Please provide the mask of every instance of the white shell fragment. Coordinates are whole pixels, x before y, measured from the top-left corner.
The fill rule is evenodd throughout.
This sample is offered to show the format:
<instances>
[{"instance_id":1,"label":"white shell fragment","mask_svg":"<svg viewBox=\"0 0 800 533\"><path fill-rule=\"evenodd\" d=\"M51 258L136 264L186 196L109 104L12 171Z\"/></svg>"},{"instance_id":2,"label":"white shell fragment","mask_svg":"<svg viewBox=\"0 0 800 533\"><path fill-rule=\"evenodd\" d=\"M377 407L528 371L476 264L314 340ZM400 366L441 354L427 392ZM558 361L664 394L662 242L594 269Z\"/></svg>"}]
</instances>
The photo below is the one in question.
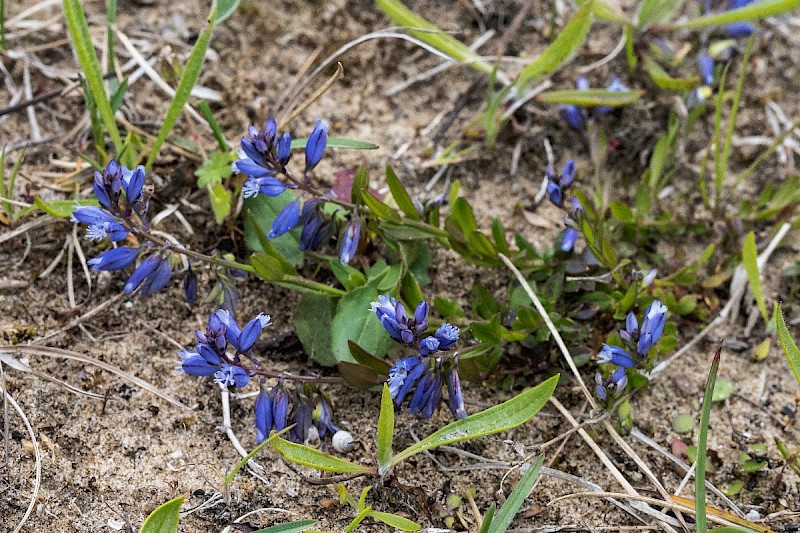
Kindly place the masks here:
<instances>
[{"instance_id":1,"label":"white shell fragment","mask_svg":"<svg viewBox=\"0 0 800 533\"><path fill-rule=\"evenodd\" d=\"M353 448L353 437L351 433L347 431L340 430L335 433L332 438L332 444L334 448L337 452L344 453L351 451Z\"/></svg>"}]
</instances>

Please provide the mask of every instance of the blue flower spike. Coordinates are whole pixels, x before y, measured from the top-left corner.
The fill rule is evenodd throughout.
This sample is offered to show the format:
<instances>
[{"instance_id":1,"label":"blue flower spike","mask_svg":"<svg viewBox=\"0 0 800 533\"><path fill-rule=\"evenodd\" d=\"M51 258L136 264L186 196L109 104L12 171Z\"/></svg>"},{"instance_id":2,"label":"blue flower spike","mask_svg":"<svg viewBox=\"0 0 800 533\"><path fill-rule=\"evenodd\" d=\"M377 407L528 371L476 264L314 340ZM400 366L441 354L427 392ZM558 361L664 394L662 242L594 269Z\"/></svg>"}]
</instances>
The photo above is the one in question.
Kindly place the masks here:
<instances>
[{"instance_id":1,"label":"blue flower spike","mask_svg":"<svg viewBox=\"0 0 800 533\"><path fill-rule=\"evenodd\" d=\"M100 271L110 271L121 270L134 263L138 255L139 249L122 246L110 249L98 256L87 261L87 265L91 266L93 270Z\"/></svg>"},{"instance_id":2,"label":"blue flower spike","mask_svg":"<svg viewBox=\"0 0 800 533\"><path fill-rule=\"evenodd\" d=\"M450 371L447 382L448 398L448 405L455 419L462 419L467 417L467 413L464 404L457 364L457 357Z\"/></svg>"},{"instance_id":3,"label":"blue flower spike","mask_svg":"<svg viewBox=\"0 0 800 533\"><path fill-rule=\"evenodd\" d=\"M272 239L280 236L295 228L300 223L301 206L301 202L299 198L286 205L278 215L275 220L270 231L267 236L268 239Z\"/></svg>"},{"instance_id":4,"label":"blue flower spike","mask_svg":"<svg viewBox=\"0 0 800 533\"><path fill-rule=\"evenodd\" d=\"M617 366L625 368L631 368L635 366L635 362L632 356L620 347L604 344L601 350L598 354L598 363L607 363L609 362Z\"/></svg>"},{"instance_id":5,"label":"blue flower spike","mask_svg":"<svg viewBox=\"0 0 800 533\"><path fill-rule=\"evenodd\" d=\"M257 443L261 443L268 437L273 425L273 401L269 394L267 389L262 385L255 401L255 417L256 439Z\"/></svg>"}]
</instances>

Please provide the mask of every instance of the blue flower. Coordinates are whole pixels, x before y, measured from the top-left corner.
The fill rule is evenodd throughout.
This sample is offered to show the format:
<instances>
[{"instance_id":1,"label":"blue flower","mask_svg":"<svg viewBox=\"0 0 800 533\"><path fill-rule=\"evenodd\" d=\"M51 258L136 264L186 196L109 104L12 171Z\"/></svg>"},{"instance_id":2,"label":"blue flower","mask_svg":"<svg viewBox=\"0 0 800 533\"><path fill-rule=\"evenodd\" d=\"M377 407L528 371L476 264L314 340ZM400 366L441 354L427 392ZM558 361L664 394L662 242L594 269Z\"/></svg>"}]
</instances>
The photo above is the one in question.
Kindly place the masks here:
<instances>
[{"instance_id":1,"label":"blue flower","mask_svg":"<svg viewBox=\"0 0 800 533\"><path fill-rule=\"evenodd\" d=\"M585 131L586 125L586 120L582 109L575 105L569 104L563 104L559 106L560 113L567 124L572 130L579 132Z\"/></svg>"},{"instance_id":2,"label":"blue flower","mask_svg":"<svg viewBox=\"0 0 800 533\"><path fill-rule=\"evenodd\" d=\"M327 139L328 125L319 119L308 139L305 150L305 155L306 161L305 172L308 172L315 168L322 158L327 144Z\"/></svg>"},{"instance_id":3,"label":"blue flower","mask_svg":"<svg viewBox=\"0 0 800 533\"><path fill-rule=\"evenodd\" d=\"M455 419L462 419L467 417L467 413L465 407L461 388L460 379L458 372L457 363L451 368L447 381L448 399L448 404Z\"/></svg>"},{"instance_id":4,"label":"blue flower","mask_svg":"<svg viewBox=\"0 0 800 533\"><path fill-rule=\"evenodd\" d=\"M604 344L601 350L598 354L598 363L605 363L609 362L617 366L625 368L631 368L635 366L635 362L630 354L621 348L616 346Z\"/></svg>"},{"instance_id":5,"label":"blue flower","mask_svg":"<svg viewBox=\"0 0 800 533\"><path fill-rule=\"evenodd\" d=\"M138 255L139 249L121 246L119 247L110 249L98 256L87 261L87 264L91 266L93 270L100 270L111 271L124 269L135 261Z\"/></svg>"},{"instance_id":6,"label":"blue flower","mask_svg":"<svg viewBox=\"0 0 800 533\"><path fill-rule=\"evenodd\" d=\"M563 207L563 192L574 182L576 171L576 165L573 159L569 159L565 164L560 175L556 178L554 170L549 166L545 170L548 179L547 188L548 196L551 202L558 207Z\"/></svg>"},{"instance_id":7,"label":"blue flower","mask_svg":"<svg viewBox=\"0 0 800 533\"><path fill-rule=\"evenodd\" d=\"M287 233L298 225L300 221L301 205L300 198L287 204L278 215L274 221L271 229L267 236L268 239L272 239Z\"/></svg>"},{"instance_id":8,"label":"blue flower","mask_svg":"<svg viewBox=\"0 0 800 533\"><path fill-rule=\"evenodd\" d=\"M313 413L313 419L318 429L319 436L324 438L327 433L334 433L340 430L333 422L333 414L331 406L324 395L321 392L318 396L317 403Z\"/></svg>"},{"instance_id":9,"label":"blue flower","mask_svg":"<svg viewBox=\"0 0 800 533\"><path fill-rule=\"evenodd\" d=\"M120 223L118 219L108 211L99 207L93 206L82 206L74 209L71 218L71 222L77 222L88 225L86 237L93 240L99 240L109 236L113 242L118 242L125 239L129 233L128 229Z\"/></svg>"},{"instance_id":10,"label":"blue flower","mask_svg":"<svg viewBox=\"0 0 800 533\"><path fill-rule=\"evenodd\" d=\"M130 293L143 286L141 293L144 296L153 294L162 288L168 283L172 270L169 260L161 253L155 253L146 258L137 268L125 284L123 292Z\"/></svg>"},{"instance_id":11,"label":"blue flower","mask_svg":"<svg viewBox=\"0 0 800 533\"><path fill-rule=\"evenodd\" d=\"M287 188L285 184L271 175L265 175L261 177L250 177L243 186L242 193L245 198L252 198L262 194L271 197L277 196L284 192ZM249 175L240 165L239 169L244 173ZM249 168L245 164L243 168ZM245 160L240 160L237 164L238 166L241 161Z\"/></svg>"},{"instance_id":12,"label":"blue flower","mask_svg":"<svg viewBox=\"0 0 800 533\"><path fill-rule=\"evenodd\" d=\"M307 211L307 206L313 202L316 206L316 202L314 200L307 202L304 206L301 221L303 225L300 238L300 250L305 251L316 251L322 243L328 240L332 236L334 229L333 221L326 219L324 215L315 207Z\"/></svg>"},{"instance_id":13,"label":"blue flower","mask_svg":"<svg viewBox=\"0 0 800 533\"><path fill-rule=\"evenodd\" d=\"M428 370L422 377L416 387L408 406L408 412L412 414L417 414L423 418L431 418L441 399L442 389L442 378L439 371Z\"/></svg>"},{"instance_id":14,"label":"blue flower","mask_svg":"<svg viewBox=\"0 0 800 533\"><path fill-rule=\"evenodd\" d=\"M278 161L282 166L286 166L290 160L291 154L291 143L292 139L290 134L286 131L280 138L277 144L277 153Z\"/></svg>"},{"instance_id":15,"label":"blue flower","mask_svg":"<svg viewBox=\"0 0 800 533\"><path fill-rule=\"evenodd\" d=\"M428 354L435 353L439 349L440 343L438 339L432 336L430 336L423 339L419 342L419 355L424 357L430 355Z\"/></svg>"},{"instance_id":16,"label":"blue flower","mask_svg":"<svg viewBox=\"0 0 800 533\"><path fill-rule=\"evenodd\" d=\"M662 334L664 328L667 309L659 300L654 300L645 312L645 316L642 321L639 339L637 346L637 353L641 356L645 356L653 345L658 342Z\"/></svg>"},{"instance_id":17,"label":"blue flower","mask_svg":"<svg viewBox=\"0 0 800 533\"><path fill-rule=\"evenodd\" d=\"M570 227L568 227L563 234L560 247L561 251L566 253L572 251L574 247L576 241L580 233L576 230Z\"/></svg>"},{"instance_id":18,"label":"blue flower","mask_svg":"<svg viewBox=\"0 0 800 533\"><path fill-rule=\"evenodd\" d=\"M275 431L279 432L286 428L288 420L289 408L289 396L288 392L282 383L275 387L273 398L273 404L272 408Z\"/></svg>"},{"instance_id":19,"label":"blue flower","mask_svg":"<svg viewBox=\"0 0 800 533\"><path fill-rule=\"evenodd\" d=\"M256 437L257 443L263 442L268 436L273 426L273 401L266 388L261 387L258 395L255 401L255 417Z\"/></svg>"},{"instance_id":20,"label":"blue flower","mask_svg":"<svg viewBox=\"0 0 800 533\"><path fill-rule=\"evenodd\" d=\"M438 350L443 351L450 349L455 344L459 338L460 331L458 327L447 323L444 323L435 331L434 336L439 342Z\"/></svg>"},{"instance_id":21,"label":"blue flower","mask_svg":"<svg viewBox=\"0 0 800 533\"><path fill-rule=\"evenodd\" d=\"M402 403L409 391L416 385L417 381L425 370L425 365L416 357L408 357L398 361L389 371L389 377L387 381L390 394L398 406Z\"/></svg>"},{"instance_id":22,"label":"blue flower","mask_svg":"<svg viewBox=\"0 0 800 533\"><path fill-rule=\"evenodd\" d=\"M225 363L214 373L215 382L223 385L226 387L234 387L241 388L247 385L249 381L249 374L245 369L237 365L232 365Z\"/></svg>"},{"instance_id":23,"label":"blue flower","mask_svg":"<svg viewBox=\"0 0 800 533\"><path fill-rule=\"evenodd\" d=\"M345 228L342 234L341 242L339 252L340 261L345 264L349 264L353 258L358 248L361 230L361 221L358 216L354 216L350 222Z\"/></svg>"},{"instance_id":24,"label":"blue flower","mask_svg":"<svg viewBox=\"0 0 800 533\"><path fill-rule=\"evenodd\" d=\"M194 352L182 349L179 354L182 360L181 364L179 368L189 375L198 376L211 376L219 369L219 365L210 363L197 352Z\"/></svg>"},{"instance_id":25,"label":"blue flower","mask_svg":"<svg viewBox=\"0 0 800 533\"><path fill-rule=\"evenodd\" d=\"M595 391L598 398L604 403L610 396L614 396L621 392L626 388L628 381L624 367L618 367L611 375L604 379L600 372L597 372L595 377L596 385Z\"/></svg>"},{"instance_id":26,"label":"blue flower","mask_svg":"<svg viewBox=\"0 0 800 533\"><path fill-rule=\"evenodd\" d=\"M194 305L197 299L197 295L198 279L196 274L193 269L190 268L185 272L183 280L184 299L187 304Z\"/></svg>"},{"instance_id":27,"label":"blue flower","mask_svg":"<svg viewBox=\"0 0 800 533\"><path fill-rule=\"evenodd\" d=\"M714 78L714 60L703 50L697 57L698 70L702 81L704 85L709 86L713 84Z\"/></svg>"}]
</instances>

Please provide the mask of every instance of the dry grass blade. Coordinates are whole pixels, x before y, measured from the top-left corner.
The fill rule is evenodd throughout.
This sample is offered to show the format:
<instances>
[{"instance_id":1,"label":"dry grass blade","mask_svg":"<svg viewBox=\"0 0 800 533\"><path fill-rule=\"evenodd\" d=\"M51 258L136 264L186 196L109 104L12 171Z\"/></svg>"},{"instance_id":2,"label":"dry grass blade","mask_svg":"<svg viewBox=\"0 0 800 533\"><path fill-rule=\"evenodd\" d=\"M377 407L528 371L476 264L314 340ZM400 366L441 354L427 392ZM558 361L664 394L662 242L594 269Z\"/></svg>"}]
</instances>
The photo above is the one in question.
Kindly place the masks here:
<instances>
[{"instance_id":1,"label":"dry grass blade","mask_svg":"<svg viewBox=\"0 0 800 533\"><path fill-rule=\"evenodd\" d=\"M26 428L30 435L34 450L35 456L35 481L33 493L28 508L20 521L14 530L14 533L18 533L22 528L27 520L30 516L37 500L41 484L41 470L42 460L38 442L32 427L25 413L9 393L3 387L3 392L5 399L16 411L23 421Z\"/></svg>"},{"instance_id":2,"label":"dry grass blade","mask_svg":"<svg viewBox=\"0 0 800 533\"><path fill-rule=\"evenodd\" d=\"M49 347L39 346L7 345L0 347L0 352L10 354L21 354L29 356L43 356L55 358L64 358L78 361L95 366L119 376L157 396L174 405L183 409L191 411L192 409L179 401L175 398L136 376L105 362L83 354L62 349Z\"/></svg>"},{"instance_id":3,"label":"dry grass blade","mask_svg":"<svg viewBox=\"0 0 800 533\"><path fill-rule=\"evenodd\" d=\"M279 122L279 128L283 128L290 123L306 109L318 99L333 86L333 85L344 73L343 65L341 63L337 63L337 68L335 72L326 82L301 104L294 109L286 118L282 118Z\"/></svg>"},{"instance_id":4,"label":"dry grass blade","mask_svg":"<svg viewBox=\"0 0 800 533\"><path fill-rule=\"evenodd\" d=\"M2 363L6 363L10 367L17 371L29 373L44 380L50 381L64 387L69 391L77 395L84 396L97 400L104 400L105 396L79 389L68 383L43 372L34 369L24 362L12 357L7 353L0 353L0 375L2 375Z\"/></svg>"}]
</instances>

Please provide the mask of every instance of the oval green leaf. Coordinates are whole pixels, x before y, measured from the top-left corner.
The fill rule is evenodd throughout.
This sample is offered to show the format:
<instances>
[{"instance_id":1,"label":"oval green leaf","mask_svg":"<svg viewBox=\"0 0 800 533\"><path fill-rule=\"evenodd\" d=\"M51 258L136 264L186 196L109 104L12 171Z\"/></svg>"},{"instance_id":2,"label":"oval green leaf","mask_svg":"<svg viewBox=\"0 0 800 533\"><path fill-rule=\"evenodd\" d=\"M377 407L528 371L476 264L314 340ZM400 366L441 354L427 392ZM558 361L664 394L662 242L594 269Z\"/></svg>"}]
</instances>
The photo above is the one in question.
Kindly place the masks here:
<instances>
[{"instance_id":1,"label":"oval green leaf","mask_svg":"<svg viewBox=\"0 0 800 533\"><path fill-rule=\"evenodd\" d=\"M310 467L318 470L346 474L373 474L376 472L372 468L347 461L304 445L294 443L281 438L277 438L272 443L273 448L286 460L296 464Z\"/></svg>"},{"instance_id":2,"label":"oval green leaf","mask_svg":"<svg viewBox=\"0 0 800 533\"><path fill-rule=\"evenodd\" d=\"M298 533L308 529L316 524L315 520L307 519L309 520L301 520L282 524L278 524L265 528L259 530L253 533Z\"/></svg>"},{"instance_id":3,"label":"oval green leaf","mask_svg":"<svg viewBox=\"0 0 800 533\"><path fill-rule=\"evenodd\" d=\"M776 302L774 308L774 313L779 340L788 361L797 381L800 385L800 350L795 343L788 330L783 317L781 305Z\"/></svg>"},{"instance_id":4,"label":"oval green leaf","mask_svg":"<svg viewBox=\"0 0 800 533\"><path fill-rule=\"evenodd\" d=\"M397 515L389 513L376 511L370 511L369 516L386 524L395 529L407 532L419 531L421 529L421 525L413 521Z\"/></svg>"},{"instance_id":5,"label":"oval green leaf","mask_svg":"<svg viewBox=\"0 0 800 533\"><path fill-rule=\"evenodd\" d=\"M143 524L140 533L177 533L181 506L184 498L180 496L161 505L150 514Z\"/></svg>"},{"instance_id":6,"label":"oval green leaf","mask_svg":"<svg viewBox=\"0 0 800 533\"><path fill-rule=\"evenodd\" d=\"M378 420L377 433L377 448L379 471L379 475L384 476L388 472L391 464L392 448L392 444L395 420L393 402L389 390L388 385L384 382L382 393L380 415Z\"/></svg>"},{"instance_id":7,"label":"oval green leaf","mask_svg":"<svg viewBox=\"0 0 800 533\"><path fill-rule=\"evenodd\" d=\"M391 462L393 466L414 455L433 448L500 432L515 428L533 417L546 403L554 391L560 375L555 375L537 386L528 390L501 404L452 423L439 430L396 455Z\"/></svg>"},{"instance_id":8,"label":"oval green leaf","mask_svg":"<svg viewBox=\"0 0 800 533\"><path fill-rule=\"evenodd\" d=\"M38 196L34 198L35 207L48 214L60 218L69 218L76 207L83 206L100 206L96 199L78 200L43 200Z\"/></svg>"}]
</instances>

